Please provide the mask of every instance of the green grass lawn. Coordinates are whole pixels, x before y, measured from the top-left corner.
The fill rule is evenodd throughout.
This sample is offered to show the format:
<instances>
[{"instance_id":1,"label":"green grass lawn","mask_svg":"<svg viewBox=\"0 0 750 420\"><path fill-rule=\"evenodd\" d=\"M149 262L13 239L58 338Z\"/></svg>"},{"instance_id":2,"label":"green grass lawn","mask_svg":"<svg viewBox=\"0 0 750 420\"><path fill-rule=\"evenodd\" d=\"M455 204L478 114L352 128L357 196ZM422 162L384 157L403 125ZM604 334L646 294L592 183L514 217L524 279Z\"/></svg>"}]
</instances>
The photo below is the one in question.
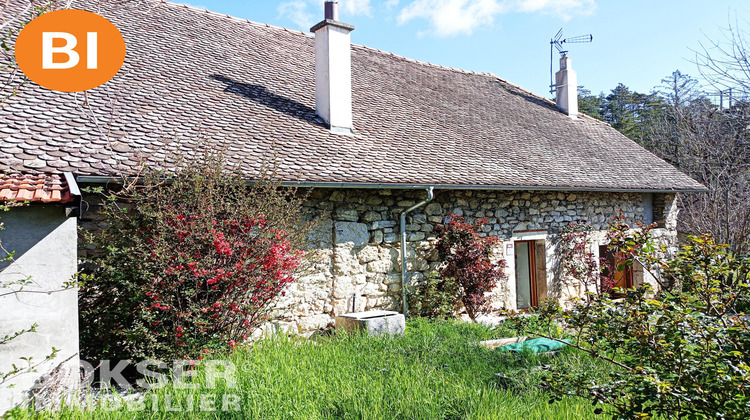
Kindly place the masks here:
<instances>
[{"instance_id":1,"label":"green grass lawn","mask_svg":"<svg viewBox=\"0 0 750 420\"><path fill-rule=\"evenodd\" d=\"M142 405L132 403L114 410L108 410L101 406L95 410L69 409L41 415L58 418L100 418L104 419L157 418L358 419L573 419L595 418L590 401L571 398L550 405L549 398L537 385L545 372L537 367L543 364L563 364L569 369L599 369L605 374L606 366L591 361L569 348L554 356L522 355L489 350L471 343L481 340L513 335L499 328L494 330L484 326L457 322L433 322L419 319L408 322L406 335L394 339L352 335L339 335L312 340L294 339L269 339L227 357L238 368L236 388L227 388L223 380L212 390L204 376L198 378L199 389L177 389L172 385L147 393ZM217 411L201 411L201 397L205 400L203 408L212 402ZM29 412L15 411L20 418L31 416ZM167 398L171 408L179 411L166 411ZM222 410L223 399L227 399L227 410ZM509 378L503 379L495 374L503 372Z\"/></svg>"}]
</instances>

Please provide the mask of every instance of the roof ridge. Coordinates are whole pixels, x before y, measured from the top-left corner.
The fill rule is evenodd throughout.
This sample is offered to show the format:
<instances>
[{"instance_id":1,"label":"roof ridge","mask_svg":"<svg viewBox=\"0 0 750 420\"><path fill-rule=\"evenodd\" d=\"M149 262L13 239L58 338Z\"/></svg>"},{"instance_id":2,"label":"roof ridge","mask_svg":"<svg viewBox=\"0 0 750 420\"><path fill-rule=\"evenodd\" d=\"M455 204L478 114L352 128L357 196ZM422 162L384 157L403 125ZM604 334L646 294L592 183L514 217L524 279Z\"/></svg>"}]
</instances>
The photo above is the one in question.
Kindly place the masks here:
<instances>
[{"instance_id":1,"label":"roof ridge","mask_svg":"<svg viewBox=\"0 0 750 420\"><path fill-rule=\"evenodd\" d=\"M297 33L311 38L313 35L301 30L295 30L280 26L259 22L253 21L249 19L237 17L229 14L221 13L207 9L203 9L192 5L166 0L156 0L157 2L175 7L186 9L190 9L196 12L205 13L235 21L242 23L247 23L254 26L286 31L286 32Z\"/></svg>"},{"instance_id":2,"label":"roof ridge","mask_svg":"<svg viewBox=\"0 0 750 420\"><path fill-rule=\"evenodd\" d=\"M196 12L205 13L232 20L242 23L247 23L254 26L270 28L303 35L310 38L314 37L313 34L300 30L290 29L286 27L269 24L255 21L209 10L186 4L165 0L157 0L158 2L180 8L190 9ZM466 74L495 77L516 87L518 86L498 77L490 72L483 72L452 67L411 58L398 54L362 44L352 43L351 46L366 49L386 55L388 55L418 64ZM519 87L521 90L526 90Z\"/></svg>"},{"instance_id":3,"label":"roof ridge","mask_svg":"<svg viewBox=\"0 0 750 420\"><path fill-rule=\"evenodd\" d=\"M498 76L491 72L483 72L452 67L415 59L402 55L361 44L352 43L350 46L369 50L417 64L459 73L493 78L525 93L539 99L548 104L556 106L556 103L550 99L533 92L505 79ZM255 21L209 10L200 8L192 5L165 0L156 0L157 2L175 7L186 9L190 9L196 12L205 13L235 21L241 23L246 23L254 26L286 31L292 33L297 33L310 38L314 37L313 34L300 30L288 29L290 28ZM612 126L606 122L579 112L579 114L597 122Z\"/></svg>"}]
</instances>

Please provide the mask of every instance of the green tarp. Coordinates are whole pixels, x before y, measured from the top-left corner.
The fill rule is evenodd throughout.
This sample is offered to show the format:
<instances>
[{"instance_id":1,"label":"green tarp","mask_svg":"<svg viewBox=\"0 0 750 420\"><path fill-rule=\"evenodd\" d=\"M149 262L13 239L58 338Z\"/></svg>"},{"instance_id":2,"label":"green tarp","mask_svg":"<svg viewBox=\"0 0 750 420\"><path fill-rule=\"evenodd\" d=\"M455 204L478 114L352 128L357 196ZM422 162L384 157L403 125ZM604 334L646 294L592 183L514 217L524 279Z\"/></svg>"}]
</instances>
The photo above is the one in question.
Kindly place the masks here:
<instances>
[{"instance_id":1,"label":"green tarp","mask_svg":"<svg viewBox=\"0 0 750 420\"><path fill-rule=\"evenodd\" d=\"M541 353L559 350L567 345L567 344L557 341L545 338L537 338L518 343L498 347L498 350L503 351L510 351L521 352L525 350L534 353ZM562 341L570 343L568 339Z\"/></svg>"}]
</instances>

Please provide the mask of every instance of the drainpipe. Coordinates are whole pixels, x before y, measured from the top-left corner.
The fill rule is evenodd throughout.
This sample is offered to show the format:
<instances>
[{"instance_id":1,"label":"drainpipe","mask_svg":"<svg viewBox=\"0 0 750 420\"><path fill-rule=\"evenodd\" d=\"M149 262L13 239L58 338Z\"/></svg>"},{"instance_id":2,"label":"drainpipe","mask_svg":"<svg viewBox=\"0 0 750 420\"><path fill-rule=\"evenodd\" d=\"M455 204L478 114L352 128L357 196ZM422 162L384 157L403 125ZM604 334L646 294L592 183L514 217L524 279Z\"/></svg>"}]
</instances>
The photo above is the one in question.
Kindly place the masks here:
<instances>
[{"instance_id":1,"label":"drainpipe","mask_svg":"<svg viewBox=\"0 0 750 420\"><path fill-rule=\"evenodd\" d=\"M402 299L404 317L407 316L408 310L408 305L406 292L407 280L406 244L406 215L411 212L421 207L431 201L434 197L434 187L427 187L427 198L412 206L406 209L400 213L401 255L402 264L401 275Z\"/></svg>"}]
</instances>

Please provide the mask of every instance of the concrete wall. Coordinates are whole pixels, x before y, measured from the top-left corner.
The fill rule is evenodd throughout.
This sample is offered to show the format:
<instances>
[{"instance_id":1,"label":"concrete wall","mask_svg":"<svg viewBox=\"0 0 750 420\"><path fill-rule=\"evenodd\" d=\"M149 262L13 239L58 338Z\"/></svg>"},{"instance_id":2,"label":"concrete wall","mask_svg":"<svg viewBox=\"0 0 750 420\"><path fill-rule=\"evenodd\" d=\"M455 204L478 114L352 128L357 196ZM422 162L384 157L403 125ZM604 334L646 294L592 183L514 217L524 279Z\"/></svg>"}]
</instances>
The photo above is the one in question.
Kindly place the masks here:
<instances>
[{"instance_id":1,"label":"concrete wall","mask_svg":"<svg viewBox=\"0 0 750 420\"><path fill-rule=\"evenodd\" d=\"M0 232L3 247L9 251L15 251L14 261L0 264L0 286L27 278L31 282L18 293L11 293L19 288L16 284L0 289L0 337L28 328L34 323L38 324L37 331L24 334L4 345L0 345L0 371L9 372L12 364L25 365L20 357L32 357L32 363L36 366L36 372L22 374L0 385L0 413L21 402L32 393L43 404L51 401L63 391L78 388L78 368L79 362L77 289L64 287L63 283L71 281L77 269L77 224L75 218L66 218L63 206L30 205L16 208L0 214L5 230ZM48 361L44 358L51 353L52 347L59 349L57 356Z\"/></svg>"}]
</instances>

